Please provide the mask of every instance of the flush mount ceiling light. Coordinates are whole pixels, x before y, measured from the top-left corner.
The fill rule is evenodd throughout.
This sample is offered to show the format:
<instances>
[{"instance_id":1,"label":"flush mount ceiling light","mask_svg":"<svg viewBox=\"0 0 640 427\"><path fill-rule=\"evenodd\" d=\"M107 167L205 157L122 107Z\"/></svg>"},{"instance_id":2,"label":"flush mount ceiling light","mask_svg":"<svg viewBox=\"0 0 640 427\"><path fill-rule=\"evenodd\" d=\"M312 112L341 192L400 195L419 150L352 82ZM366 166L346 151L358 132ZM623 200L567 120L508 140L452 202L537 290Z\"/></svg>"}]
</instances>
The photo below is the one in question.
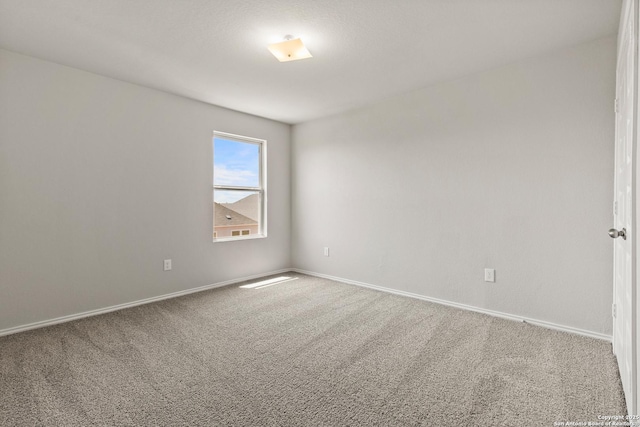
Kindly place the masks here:
<instances>
[{"instance_id":1,"label":"flush mount ceiling light","mask_svg":"<svg viewBox=\"0 0 640 427\"><path fill-rule=\"evenodd\" d=\"M268 46L269 51L281 62L285 62L309 58L313 57L299 38L294 38L290 34L284 37L286 41L272 44Z\"/></svg>"}]
</instances>

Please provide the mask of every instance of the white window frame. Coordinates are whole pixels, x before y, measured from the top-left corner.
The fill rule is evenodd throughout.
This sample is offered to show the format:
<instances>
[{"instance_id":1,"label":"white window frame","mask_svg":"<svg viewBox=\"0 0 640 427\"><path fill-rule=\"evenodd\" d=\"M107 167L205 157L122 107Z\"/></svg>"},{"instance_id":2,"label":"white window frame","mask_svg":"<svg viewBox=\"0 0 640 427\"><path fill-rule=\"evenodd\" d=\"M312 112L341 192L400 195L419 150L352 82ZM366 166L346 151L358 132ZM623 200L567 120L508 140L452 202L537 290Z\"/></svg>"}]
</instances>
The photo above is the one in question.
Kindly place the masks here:
<instances>
[{"instance_id":1,"label":"white window frame","mask_svg":"<svg viewBox=\"0 0 640 427\"><path fill-rule=\"evenodd\" d=\"M246 240L263 238L267 237L267 140L216 131L214 131L211 144L213 155L213 159L212 168L215 161L215 138L221 138L233 141L258 145L259 149L259 187L249 187L222 185L213 185L213 190L212 195L215 203L215 190L236 191L250 191L259 193L259 210L258 233L254 234L236 236L214 237L212 242L220 242ZM215 210L213 214L214 221L212 223L215 231ZM212 203L214 211L216 205Z\"/></svg>"}]
</instances>

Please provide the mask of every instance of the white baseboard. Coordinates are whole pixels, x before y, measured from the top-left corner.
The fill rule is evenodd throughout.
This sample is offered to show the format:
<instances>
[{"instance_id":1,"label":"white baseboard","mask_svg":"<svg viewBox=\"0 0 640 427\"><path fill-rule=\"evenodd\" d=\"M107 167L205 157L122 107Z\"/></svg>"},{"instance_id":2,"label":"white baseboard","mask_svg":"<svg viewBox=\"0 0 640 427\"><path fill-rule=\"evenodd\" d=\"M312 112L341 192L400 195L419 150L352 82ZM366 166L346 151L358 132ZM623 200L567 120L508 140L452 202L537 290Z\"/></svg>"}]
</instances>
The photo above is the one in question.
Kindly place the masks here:
<instances>
[{"instance_id":1,"label":"white baseboard","mask_svg":"<svg viewBox=\"0 0 640 427\"><path fill-rule=\"evenodd\" d=\"M293 271L289 268L278 270L244 277L216 283L199 287L171 293L108 307L55 318L0 330L0 336L3 336L54 325L88 317L94 316L124 309L163 300L182 296L211 289L255 279L263 277Z\"/></svg>"},{"instance_id":2,"label":"white baseboard","mask_svg":"<svg viewBox=\"0 0 640 427\"><path fill-rule=\"evenodd\" d=\"M535 319L528 318L492 310L477 307L426 296L409 292L397 290L393 289L352 280L300 269L294 268L290 270L299 273L328 279L348 284L359 286L393 294L414 298L470 311L486 314L492 316L520 322L524 322L551 329L594 338L612 342L612 336L595 332Z\"/></svg>"},{"instance_id":3,"label":"white baseboard","mask_svg":"<svg viewBox=\"0 0 640 427\"><path fill-rule=\"evenodd\" d=\"M612 337L608 335L554 323L514 315L449 301L404 291L384 287L310 271L294 268L288 268L239 278L167 294L103 308L32 323L0 330L0 336L8 335L89 317L168 299L255 279L276 274L286 273L291 271L299 273L372 289L384 292L418 299L453 307L485 314L510 320L529 323L550 329L571 333L612 342Z\"/></svg>"}]
</instances>

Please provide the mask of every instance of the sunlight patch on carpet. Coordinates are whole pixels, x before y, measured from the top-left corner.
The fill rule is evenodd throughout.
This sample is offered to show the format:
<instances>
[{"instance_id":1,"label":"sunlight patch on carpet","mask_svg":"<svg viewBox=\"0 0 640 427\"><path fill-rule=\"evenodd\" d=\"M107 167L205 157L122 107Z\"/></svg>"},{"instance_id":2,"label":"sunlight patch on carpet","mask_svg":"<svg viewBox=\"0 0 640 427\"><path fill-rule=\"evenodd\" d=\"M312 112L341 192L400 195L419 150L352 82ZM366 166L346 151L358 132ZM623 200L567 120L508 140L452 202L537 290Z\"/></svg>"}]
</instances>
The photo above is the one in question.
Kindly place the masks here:
<instances>
[{"instance_id":1,"label":"sunlight patch on carpet","mask_svg":"<svg viewBox=\"0 0 640 427\"><path fill-rule=\"evenodd\" d=\"M297 277L281 276L279 277L265 280L246 285L240 286L240 288L247 289L260 289L271 286L294 280L297 280Z\"/></svg>"}]
</instances>

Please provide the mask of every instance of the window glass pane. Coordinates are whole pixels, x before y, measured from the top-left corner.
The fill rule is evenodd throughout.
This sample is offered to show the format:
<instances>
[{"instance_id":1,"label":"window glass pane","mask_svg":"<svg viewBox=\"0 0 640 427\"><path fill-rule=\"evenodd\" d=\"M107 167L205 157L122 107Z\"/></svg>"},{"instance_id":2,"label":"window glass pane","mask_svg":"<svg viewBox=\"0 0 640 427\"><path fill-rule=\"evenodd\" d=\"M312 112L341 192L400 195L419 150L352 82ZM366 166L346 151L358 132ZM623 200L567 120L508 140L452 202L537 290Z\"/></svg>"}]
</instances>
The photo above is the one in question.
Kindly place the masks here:
<instances>
[{"instance_id":1,"label":"window glass pane","mask_svg":"<svg viewBox=\"0 0 640 427\"><path fill-rule=\"evenodd\" d=\"M213 180L214 188L213 192L214 212L213 225L214 239L222 240L245 237L246 238L266 236L265 212L266 189L261 178L265 171L264 158L266 141L252 138L222 134L214 131L213 146Z\"/></svg>"},{"instance_id":2,"label":"window glass pane","mask_svg":"<svg viewBox=\"0 0 640 427\"><path fill-rule=\"evenodd\" d=\"M260 208L261 204L260 197L260 192L255 191L233 190L214 190L214 232L216 238L222 238L239 236L244 235L254 235L260 233L260 223L261 215Z\"/></svg>"},{"instance_id":3,"label":"window glass pane","mask_svg":"<svg viewBox=\"0 0 640 427\"><path fill-rule=\"evenodd\" d=\"M214 185L252 187L259 187L260 183L260 146L257 144L228 140L220 137L214 137Z\"/></svg>"}]
</instances>

